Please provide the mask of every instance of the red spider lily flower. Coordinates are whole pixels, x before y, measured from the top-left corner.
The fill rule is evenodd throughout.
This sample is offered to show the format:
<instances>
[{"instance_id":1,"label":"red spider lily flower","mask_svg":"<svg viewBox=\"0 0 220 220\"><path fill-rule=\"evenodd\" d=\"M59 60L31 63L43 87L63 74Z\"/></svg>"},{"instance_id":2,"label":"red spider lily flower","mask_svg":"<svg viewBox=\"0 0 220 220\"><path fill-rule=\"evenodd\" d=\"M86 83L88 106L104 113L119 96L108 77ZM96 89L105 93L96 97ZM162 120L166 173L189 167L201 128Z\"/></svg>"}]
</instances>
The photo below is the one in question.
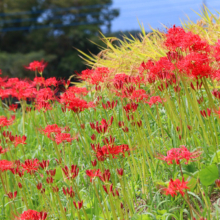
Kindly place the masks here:
<instances>
[{"instance_id":1,"label":"red spider lily flower","mask_svg":"<svg viewBox=\"0 0 220 220\"><path fill-rule=\"evenodd\" d=\"M83 201L79 202L81 201L78 201L78 208L76 202L74 200L73 203L75 207L75 208L80 210L81 209L83 205Z\"/></svg>"},{"instance_id":2,"label":"red spider lily flower","mask_svg":"<svg viewBox=\"0 0 220 220\"><path fill-rule=\"evenodd\" d=\"M100 175L99 176L100 180L103 182L109 182L110 176L111 174L108 168L107 170L106 170Z\"/></svg>"},{"instance_id":3,"label":"red spider lily flower","mask_svg":"<svg viewBox=\"0 0 220 220\"><path fill-rule=\"evenodd\" d=\"M110 154L114 160L116 158L116 154L117 155L123 154L121 155L125 156L125 152L129 152L130 150L128 146L128 145L123 144L123 145L116 146L112 145L106 145L102 147L99 146L99 145L95 147L92 146L94 145L91 145L96 154L96 156L99 161L103 161L108 157L110 157Z\"/></svg>"},{"instance_id":4,"label":"red spider lily flower","mask_svg":"<svg viewBox=\"0 0 220 220\"><path fill-rule=\"evenodd\" d=\"M90 123L90 125L92 129L97 131L99 133L105 133L107 132L109 127L112 125L113 121L113 115L109 121L106 121L106 119L102 119L100 124L97 120L96 124L92 123Z\"/></svg>"},{"instance_id":5,"label":"red spider lily flower","mask_svg":"<svg viewBox=\"0 0 220 220\"><path fill-rule=\"evenodd\" d=\"M15 193L10 192L6 195L10 198L8 199L15 199L17 195L17 191L13 192Z\"/></svg>"},{"instance_id":6,"label":"red spider lily flower","mask_svg":"<svg viewBox=\"0 0 220 220\"><path fill-rule=\"evenodd\" d=\"M177 66L181 74L182 74L193 79L198 79L204 77L212 77L214 71L210 65L210 59L207 54L201 54L194 52L192 52L186 56L181 60L177 63Z\"/></svg>"},{"instance_id":7,"label":"red spider lily flower","mask_svg":"<svg viewBox=\"0 0 220 220\"><path fill-rule=\"evenodd\" d=\"M133 92L130 97L131 99L136 101L137 102L142 102L140 101L146 102L148 100L149 96L147 95L145 90L141 89L137 90L133 91Z\"/></svg>"},{"instance_id":8,"label":"red spider lily flower","mask_svg":"<svg viewBox=\"0 0 220 220\"><path fill-rule=\"evenodd\" d=\"M96 158L94 161L91 161L93 167L95 167L97 164Z\"/></svg>"},{"instance_id":9,"label":"red spider lily flower","mask_svg":"<svg viewBox=\"0 0 220 220\"><path fill-rule=\"evenodd\" d=\"M123 169L121 168L119 169L117 169L117 171L118 175L123 176Z\"/></svg>"},{"instance_id":10,"label":"red spider lily flower","mask_svg":"<svg viewBox=\"0 0 220 220\"><path fill-rule=\"evenodd\" d=\"M166 161L168 165L173 164L173 160L174 162L175 160L176 164L180 164L180 160L184 159L186 160L185 164L189 164L188 163L190 159L194 159L200 156L201 154L202 153L198 151L192 152L191 152L184 146L180 146L180 148L172 148L171 150L167 151L167 156L161 155L158 156L158 160L159 159Z\"/></svg>"},{"instance_id":11,"label":"red spider lily flower","mask_svg":"<svg viewBox=\"0 0 220 220\"><path fill-rule=\"evenodd\" d=\"M70 187L70 190L67 186L66 190L63 186L63 191L64 195L69 195L72 199L75 195L75 192L74 192L72 187Z\"/></svg>"},{"instance_id":12,"label":"red spider lily flower","mask_svg":"<svg viewBox=\"0 0 220 220\"><path fill-rule=\"evenodd\" d=\"M178 179L177 179L174 181L171 179L169 183L169 184L168 188L164 189L166 194L167 195L171 195L173 198L175 194L176 196L178 192L183 196L184 196L185 192L182 190L186 189L190 189L189 188L187 185L188 182L184 181L184 180L183 178L182 182Z\"/></svg>"},{"instance_id":13,"label":"red spider lily flower","mask_svg":"<svg viewBox=\"0 0 220 220\"><path fill-rule=\"evenodd\" d=\"M166 35L165 47L166 46L169 50L175 51L178 47L179 48L185 51L187 50L192 51L201 51L208 52L210 51L210 47L207 42L207 41L201 39L199 35L194 34L191 32L185 32L185 30L181 27L177 27L174 25L172 29L171 27Z\"/></svg>"},{"instance_id":14,"label":"red spider lily flower","mask_svg":"<svg viewBox=\"0 0 220 220\"><path fill-rule=\"evenodd\" d=\"M74 87L69 87L68 90L70 92L74 94L74 95L85 96L90 92L86 89L87 88L72 86Z\"/></svg>"},{"instance_id":15,"label":"red spider lily flower","mask_svg":"<svg viewBox=\"0 0 220 220\"><path fill-rule=\"evenodd\" d=\"M16 148L17 146L17 145L21 144L25 145L27 143L25 142L27 138L24 134L22 137L16 135L14 138L14 139L13 143Z\"/></svg>"},{"instance_id":16,"label":"red spider lily flower","mask_svg":"<svg viewBox=\"0 0 220 220\"><path fill-rule=\"evenodd\" d=\"M4 154L10 149L5 148L7 149L3 149L1 145L0 147L0 154Z\"/></svg>"},{"instance_id":17,"label":"red spider lily flower","mask_svg":"<svg viewBox=\"0 0 220 220\"><path fill-rule=\"evenodd\" d=\"M22 188L22 185L19 181L18 183L18 187L21 188Z\"/></svg>"},{"instance_id":18,"label":"red spider lily flower","mask_svg":"<svg viewBox=\"0 0 220 220\"><path fill-rule=\"evenodd\" d=\"M60 102L64 104L64 106L70 110L74 111L72 112L78 113L84 111L86 109L90 108L89 102L88 104L87 101L86 101L74 96L66 98L65 96L64 98L65 94L65 93L61 95L61 99Z\"/></svg>"},{"instance_id":19,"label":"red spider lily flower","mask_svg":"<svg viewBox=\"0 0 220 220\"><path fill-rule=\"evenodd\" d=\"M42 183L38 183L36 186L38 190L41 190L42 188Z\"/></svg>"},{"instance_id":20,"label":"red spider lily flower","mask_svg":"<svg viewBox=\"0 0 220 220\"><path fill-rule=\"evenodd\" d=\"M39 86L45 86L45 78L43 77L35 77L33 81L33 85L36 86L36 85Z\"/></svg>"},{"instance_id":21,"label":"red spider lily flower","mask_svg":"<svg viewBox=\"0 0 220 220\"><path fill-rule=\"evenodd\" d=\"M0 117L0 130L2 126L3 127L7 127L13 124L14 120L15 120L15 116L11 116L11 118L9 119L5 118L7 117L1 116Z\"/></svg>"},{"instance_id":22,"label":"red spider lily flower","mask_svg":"<svg viewBox=\"0 0 220 220\"><path fill-rule=\"evenodd\" d=\"M45 212L38 212L34 210L29 210L25 211L17 218L14 219L23 220L45 220L47 217L47 213Z\"/></svg>"},{"instance_id":23,"label":"red spider lily flower","mask_svg":"<svg viewBox=\"0 0 220 220\"><path fill-rule=\"evenodd\" d=\"M219 91L216 89L215 88L212 92L212 93L216 98L220 99L220 91Z\"/></svg>"},{"instance_id":24,"label":"red spider lily flower","mask_svg":"<svg viewBox=\"0 0 220 220\"><path fill-rule=\"evenodd\" d=\"M48 64L43 62L45 61L34 61L30 63L29 66L25 66L26 69L28 69L32 71L37 71L41 73L42 73L44 69L47 65Z\"/></svg>"},{"instance_id":25,"label":"red spider lily flower","mask_svg":"<svg viewBox=\"0 0 220 220\"><path fill-rule=\"evenodd\" d=\"M18 160L14 162L14 166L11 168L10 169L10 170L14 175L17 174L21 177L24 175L24 171L19 160Z\"/></svg>"},{"instance_id":26,"label":"red spider lily flower","mask_svg":"<svg viewBox=\"0 0 220 220\"><path fill-rule=\"evenodd\" d=\"M86 170L86 176L87 174L90 178L90 182L92 182L93 178L98 177L100 177L101 173L100 169L96 169L92 170Z\"/></svg>"},{"instance_id":27,"label":"red spider lily flower","mask_svg":"<svg viewBox=\"0 0 220 220\"><path fill-rule=\"evenodd\" d=\"M42 162L39 162L39 164L42 169L46 169L49 165L50 160L49 162L49 160L45 161L47 160L42 160Z\"/></svg>"},{"instance_id":28,"label":"red spider lily flower","mask_svg":"<svg viewBox=\"0 0 220 220\"><path fill-rule=\"evenodd\" d=\"M118 102L116 101L118 100L114 101L114 100L111 102L107 101L107 103L106 104L102 103L102 107L105 109L112 109L116 107Z\"/></svg>"},{"instance_id":29,"label":"red spider lily flower","mask_svg":"<svg viewBox=\"0 0 220 220\"><path fill-rule=\"evenodd\" d=\"M11 111L15 112L18 107L18 104L11 104L9 107L9 111Z\"/></svg>"},{"instance_id":30,"label":"red spider lily flower","mask_svg":"<svg viewBox=\"0 0 220 220\"><path fill-rule=\"evenodd\" d=\"M0 171L3 171L1 172L6 171L12 169L14 165L13 162L5 160L0 160Z\"/></svg>"},{"instance_id":31,"label":"red spider lily flower","mask_svg":"<svg viewBox=\"0 0 220 220\"><path fill-rule=\"evenodd\" d=\"M104 82L109 76L111 72L108 68L104 67L99 67L94 70L92 70L88 69L81 72L81 74L78 74L78 75L80 79L84 80L90 84L97 85L101 82Z\"/></svg>"},{"instance_id":32,"label":"red spider lily flower","mask_svg":"<svg viewBox=\"0 0 220 220\"><path fill-rule=\"evenodd\" d=\"M59 188L56 186L54 187L52 187L53 192L55 193L59 192Z\"/></svg>"},{"instance_id":33,"label":"red spider lily flower","mask_svg":"<svg viewBox=\"0 0 220 220\"><path fill-rule=\"evenodd\" d=\"M135 112L137 110L138 104L134 103L131 103L127 104L127 105L123 107L126 112L126 114L130 113L131 112Z\"/></svg>"},{"instance_id":34,"label":"red spider lily flower","mask_svg":"<svg viewBox=\"0 0 220 220\"><path fill-rule=\"evenodd\" d=\"M50 86L54 86L55 87L59 84L58 80L54 77L53 77L46 79L45 84L46 87Z\"/></svg>"},{"instance_id":35,"label":"red spider lily flower","mask_svg":"<svg viewBox=\"0 0 220 220\"><path fill-rule=\"evenodd\" d=\"M46 181L48 184L52 184L54 180L52 177L48 177L46 180Z\"/></svg>"},{"instance_id":36,"label":"red spider lily flower","mask_svg":"<svg viewBox=\"0 0 220 220\"><path fill-rule=\"evenodd\" d=\"M31 175L35 173L39 168L40 164L39 165L39 160L37 159L29 159L25 160L26 161L22 164L20 165L22 166L24 171L26 171L26 172L31 174Z\"/></svg>"},{"instance_id":37,"label":"red spider lily flower","mask_svg":"<svg viewBox=\"0 0 220 220\"><path fill-rule=\"evenodd\" d=\"M113 145L115 141L115 136L114 138L110 135L109 139L105 137L102 141L104 142L104 144L108 145L106 144L110 145Z\"/></svg>"},{"instance_id":38,"label":"red spider lily flower","mask_svg":"<svg viewBox=\"0 0 220 220\"><path fill-rule=\"evenodd\" d=\"M69 143L78 138L78 135L74 136L76 137L70 137L72 136L68 133L58 133L58 135L57 133L55 137L55 141L58 145L59 144L63 142L69 142Z\"/></svg>"},{"instance_id":39,"label":"red spider lily flower","mask_svg":"<svg viewBox=\"0 0 220 220\"><path fill-rule=\"evenodd\" d=\"M53 124L51 125L47 125L45 128L45 129L40 128L40 131L46 135L47 135L48 138L50 138L52 134L53 135L60 133L61 133L61 129L60 126L59 128L57 124Z\"/></svg>"},{"instance_id":40,"label":"red spider lily flower","mask_svg":"<svg viewBox=\"0 0 220 220\"><path fill-rule=\"evenodd\" d=\"M92 134L91 138L94 142L96 139L96 135L94 134Z\"/></svg>"},{"instance_id":41,"label":"red spider lily flower","mask_svg":"<svg viewBox=\"0 0 220 220\"><path fill-rule=\"evenodd\" d=\"M56 172L56 169L52 170L48 170L46 171L47 175L54 176L55 176Z\"/></svg>"},{"instance_id":42,"label":"red spider lily flower","mask_svg":"<svg viewBox=\"0 0 220 220\"><path fill-rule=\"evenodd\" d=\"M70 169L66 166L63 168L62 169L65 175L69 180L70 178L73 179L78 176L79 170L79 168L77 168L77 165L71 165L71 169L69 170Z\"/></svg>"},{"instance_id":43,"label":"red spider lily flower","mask_svg":"<svg viewBox=\"0 0 220 220\"><path fill-rule=\"evenodd\" d=\"M158 105L160 103L162 103L162 101L160 97L158 96L152 96L149 101L150 102L146 102L150 105L150 107L155 104Z\"/></svg>"}]
</instances>

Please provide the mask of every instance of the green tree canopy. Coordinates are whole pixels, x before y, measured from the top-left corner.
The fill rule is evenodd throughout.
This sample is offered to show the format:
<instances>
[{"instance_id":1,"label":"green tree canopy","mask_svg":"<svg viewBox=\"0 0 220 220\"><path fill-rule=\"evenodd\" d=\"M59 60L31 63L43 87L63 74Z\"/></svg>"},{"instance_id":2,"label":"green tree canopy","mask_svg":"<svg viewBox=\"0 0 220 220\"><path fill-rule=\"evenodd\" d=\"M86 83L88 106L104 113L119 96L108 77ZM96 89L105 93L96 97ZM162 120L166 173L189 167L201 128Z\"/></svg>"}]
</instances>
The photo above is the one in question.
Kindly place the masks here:
<instances>
[{"instance_id":1,"label":"green tree canopy","mask_svg":"<svg viewBox=\"0 0 220 220\"><path fill-rule=\"evenodd\" d=\"M15 0L2 0L0 4L0 60L0 65L7 63L13 66L8 67L0 66L4 74L15 77L15 75L22 76L27 76L27 70L24 70L17 66L23 59L23 65L27 65L30 60L39 59L40 55L46 61L50 61L45 73L48 76L67 77L73 74L75 70L80 71L86 67L83 63L74 47L88 53L88 51L95 54L99 52L98 47L89 41L90 40L100 44L99 37L99 32L103 27L110 33L111 23L112 20L119 15L119 11L111 8L112 0L76 0L72 1L66 0ZM11 70L16 69L16 71Z\"/></svg>"}]
</instances>

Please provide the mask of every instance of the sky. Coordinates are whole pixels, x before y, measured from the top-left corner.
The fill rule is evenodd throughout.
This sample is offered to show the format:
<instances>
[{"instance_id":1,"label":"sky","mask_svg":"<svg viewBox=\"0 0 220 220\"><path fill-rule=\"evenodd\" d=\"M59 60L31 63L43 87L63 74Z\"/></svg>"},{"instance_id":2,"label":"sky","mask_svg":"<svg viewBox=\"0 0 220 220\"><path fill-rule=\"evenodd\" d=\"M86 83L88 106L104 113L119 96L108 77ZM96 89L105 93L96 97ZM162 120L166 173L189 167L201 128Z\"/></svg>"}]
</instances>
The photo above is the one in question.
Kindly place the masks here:
<instances>
[{"instance_id":1,"label":"sky","mask_svg":"<svg viewBox=\"0 0 220 220\"><path fill-rule=\"evenodd\" d=\"M219 16L216 10L220 12L220 0L113 0L112 8L118 8L120 11L120 15L112 21L112 32L118 31L133 30L140 30L138 19L144 26L146 31L150 31L150 27L157 29L163 29L162 23L163 24L169 27L174 25L179 26L181 25L180 18L182 21L187 20L187 14L191 20L195 22L201 18L193 11L200 12L204 1L207 6L211 12Z\"/></svg>"}]
</instances>

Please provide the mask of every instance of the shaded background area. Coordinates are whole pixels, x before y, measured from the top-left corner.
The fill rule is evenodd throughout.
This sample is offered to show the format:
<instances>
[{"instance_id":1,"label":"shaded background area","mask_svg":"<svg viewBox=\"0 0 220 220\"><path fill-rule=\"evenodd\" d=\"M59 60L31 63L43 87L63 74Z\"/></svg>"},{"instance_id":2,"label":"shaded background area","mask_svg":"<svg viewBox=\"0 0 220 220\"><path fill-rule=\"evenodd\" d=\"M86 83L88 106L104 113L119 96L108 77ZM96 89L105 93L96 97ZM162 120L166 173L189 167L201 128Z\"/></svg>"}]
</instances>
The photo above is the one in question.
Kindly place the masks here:
<instances>
[{"instance_id":1,"label":"shaded background area","mask_svg":"<svg viewBox=\"0 0 220 220\"><path fill-rule=\"evenodd\" d=\"M76 71L80 72L81 70L86 69L86 67L75 48L79 49L86 53L90 52L94 54L100 53L98 47L90 41L102 45L99 32L101 31L108 36L115 36L119 37L122 33L129 35L129 32L136 35L140 30L137 18L143 23L147 32L150 31L149 24L154 28L162 28L161 22L169 27L174 24L181 25L180 19L186 19L186 13L194 22L200 18L192 10L199 12L205 3L213 13L215 9L220 11L220 4L218 0L209 0L204 1L198 0L159 0L157 1L149 0L75 0L71 1L67 0L0 0L0 69L2 69L3 74L12 77L26 77L33 78L33 74L22 67L35 60L44 60L48 62L48 67L45 69L44 76L49 77L53 76L67 78Z\"/></svg>"}]
</instances>

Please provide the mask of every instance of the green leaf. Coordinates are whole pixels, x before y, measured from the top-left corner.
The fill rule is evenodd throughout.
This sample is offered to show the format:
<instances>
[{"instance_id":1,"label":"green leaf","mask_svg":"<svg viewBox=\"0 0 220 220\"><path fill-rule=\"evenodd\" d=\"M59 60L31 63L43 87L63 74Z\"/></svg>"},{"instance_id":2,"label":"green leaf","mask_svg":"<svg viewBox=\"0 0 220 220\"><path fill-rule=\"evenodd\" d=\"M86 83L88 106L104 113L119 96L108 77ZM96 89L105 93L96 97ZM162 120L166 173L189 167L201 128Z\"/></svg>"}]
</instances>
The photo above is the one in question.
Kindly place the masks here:
<instances>
[{"instance_id":1,"label":"green leaf","mask_svg":"<svg viewBox=\"0 0 220 220\"><path fill-rule=\"evenodd\" d=\"M218 179L218 169L216 165L214 164L213 164L209 166L204 169L203 168L200 172L199 170L199 177L202 184L206 186L213 184L216 179Z\"/></svg>"}]
</instances>

